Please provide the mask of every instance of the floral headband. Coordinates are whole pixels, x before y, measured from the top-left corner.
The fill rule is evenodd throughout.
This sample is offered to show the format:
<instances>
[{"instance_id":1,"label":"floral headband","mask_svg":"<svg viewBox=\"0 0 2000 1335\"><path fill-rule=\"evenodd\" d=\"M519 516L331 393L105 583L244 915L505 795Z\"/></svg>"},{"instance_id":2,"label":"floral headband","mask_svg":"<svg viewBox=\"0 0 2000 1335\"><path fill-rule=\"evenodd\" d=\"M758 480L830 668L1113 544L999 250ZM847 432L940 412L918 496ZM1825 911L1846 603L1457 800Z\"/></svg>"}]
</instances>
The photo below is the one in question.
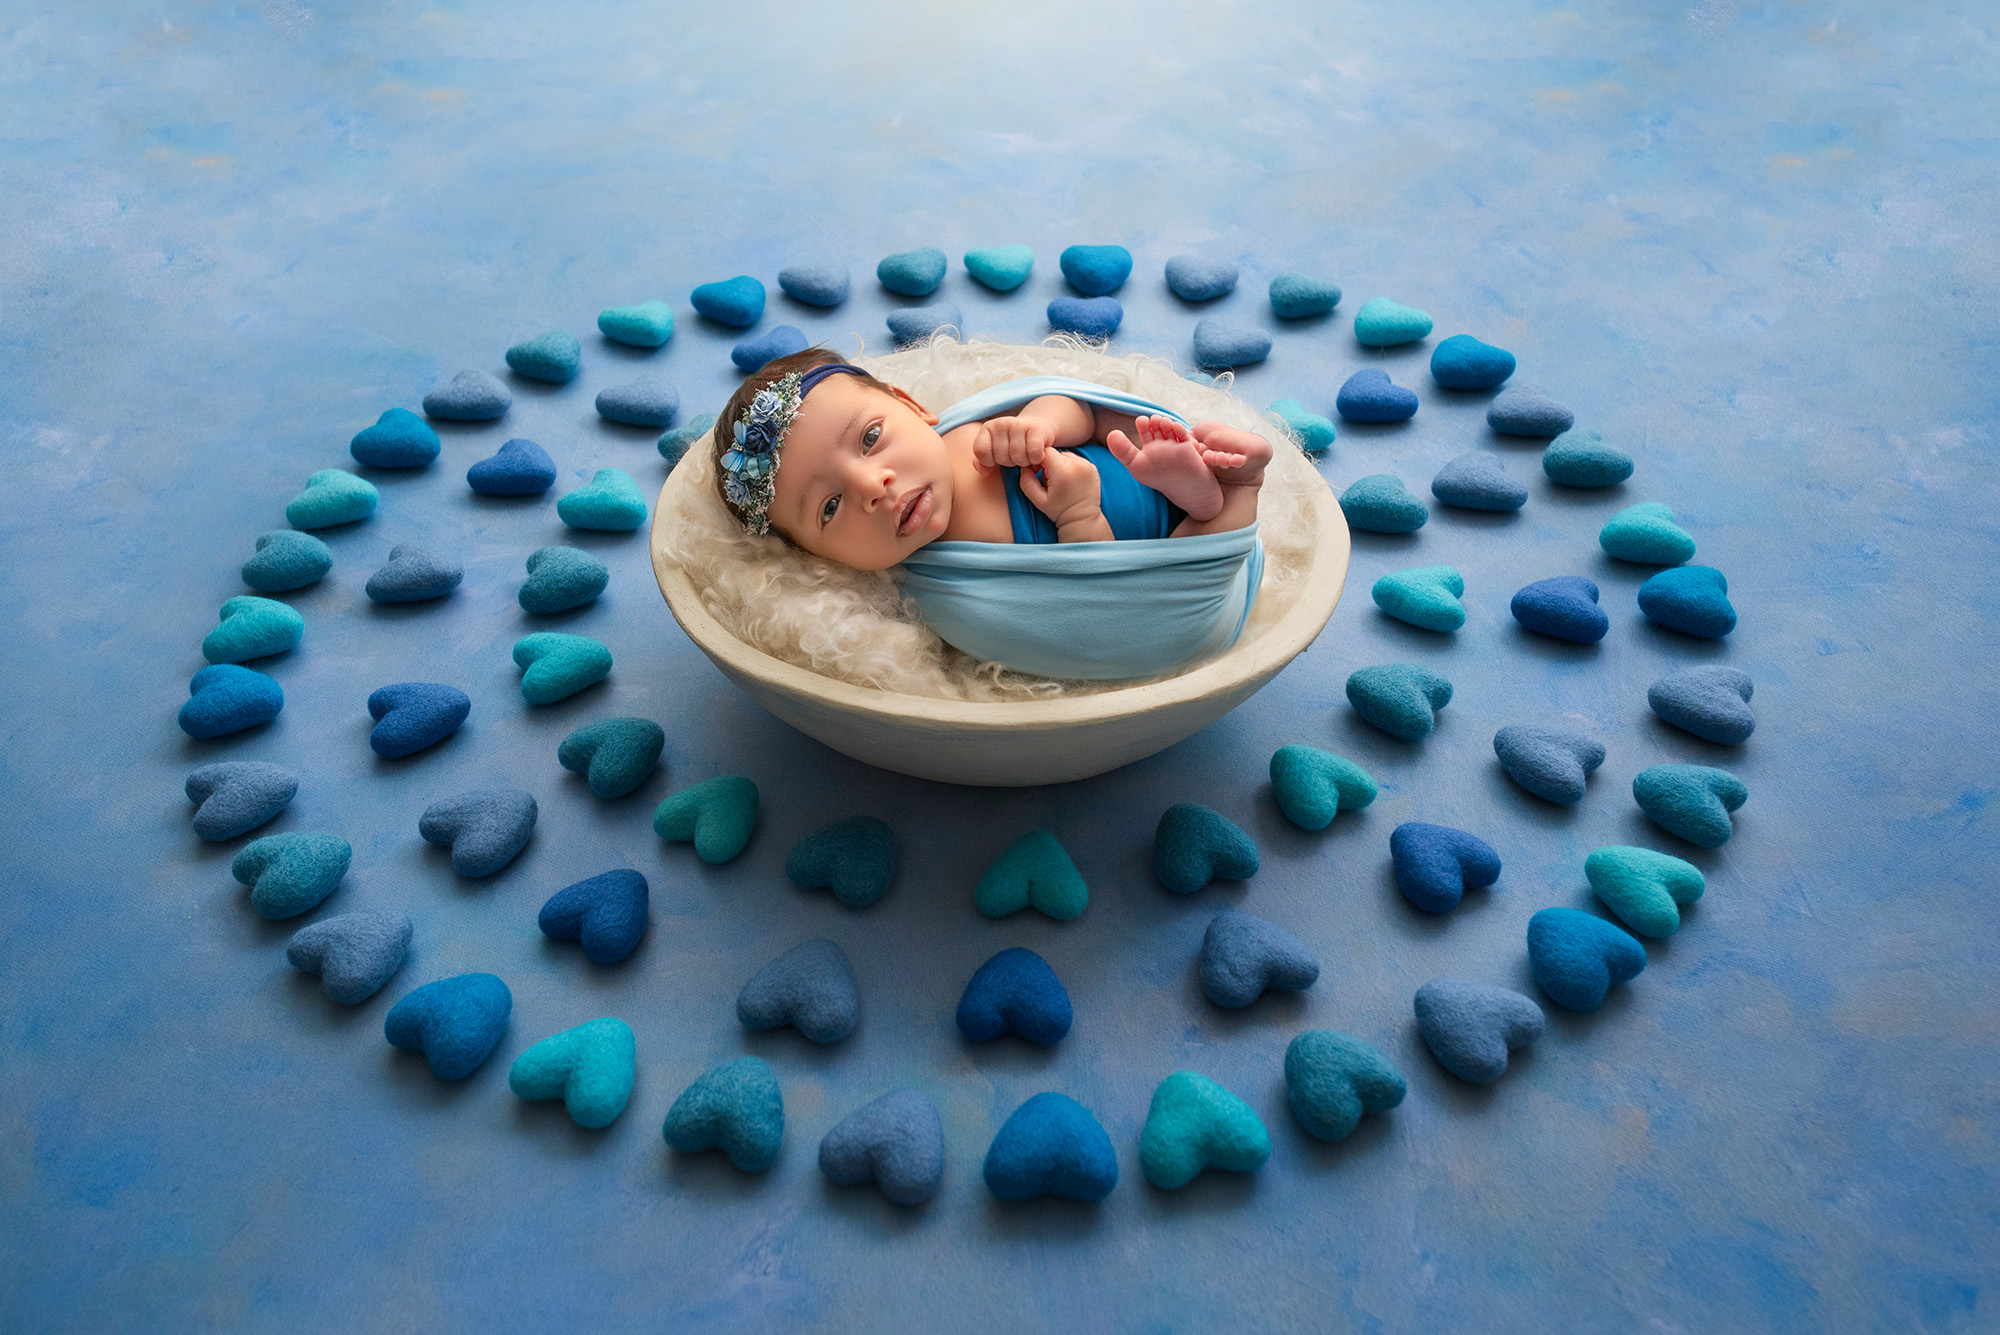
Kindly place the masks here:
<instances>
[{"instance_id":1,"label":"floral headband","mask_svg":"<svg viewBox=\"0 0 2000 1335\"><path fill-rule=\"evenodd\" d=\"M721 455L720 465L724 471L723 488L727 500L741 512L746 530L761 537L770 531L768 510L775 497L775 477L785 436L806 395L817 383L833 374L867 375L862 368L846 363L831 363L788 374L757 393L733 426L733 446Z\"/></svg>"}]
</instances>

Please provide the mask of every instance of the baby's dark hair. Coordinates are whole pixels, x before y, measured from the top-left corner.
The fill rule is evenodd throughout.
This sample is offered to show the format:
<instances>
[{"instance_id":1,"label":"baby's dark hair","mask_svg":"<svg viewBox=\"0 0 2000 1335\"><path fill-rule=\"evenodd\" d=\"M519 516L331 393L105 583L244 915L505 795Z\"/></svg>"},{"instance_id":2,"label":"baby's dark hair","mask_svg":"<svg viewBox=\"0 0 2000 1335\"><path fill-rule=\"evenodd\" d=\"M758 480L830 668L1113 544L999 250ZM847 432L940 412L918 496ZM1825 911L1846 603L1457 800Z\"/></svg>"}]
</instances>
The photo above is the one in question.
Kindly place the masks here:
<instances>
[{"instance_id":1,"label":"baby's dark hair","mask_svg":"<svg viewBox=\"0 0 2000 1335\"><path fill-rule=\"evenodd\" d=\"M816 346L800 352L773 359L746 377L719 414L713 431L714 445L718 466L715 471L715 488L724 505L739 522L745 521L744 512L728 500L723 484L727 474L719 465L720 457L732 446L734 426L748 409L756 394L774 384L788 374L805 372L824 365L845 363L847 359L829 348ZM863 372L852 378L885 393L891 393L891 386ZM790 544L791 538L774 525L770 530Z\"/></svg>"}]
</instances>

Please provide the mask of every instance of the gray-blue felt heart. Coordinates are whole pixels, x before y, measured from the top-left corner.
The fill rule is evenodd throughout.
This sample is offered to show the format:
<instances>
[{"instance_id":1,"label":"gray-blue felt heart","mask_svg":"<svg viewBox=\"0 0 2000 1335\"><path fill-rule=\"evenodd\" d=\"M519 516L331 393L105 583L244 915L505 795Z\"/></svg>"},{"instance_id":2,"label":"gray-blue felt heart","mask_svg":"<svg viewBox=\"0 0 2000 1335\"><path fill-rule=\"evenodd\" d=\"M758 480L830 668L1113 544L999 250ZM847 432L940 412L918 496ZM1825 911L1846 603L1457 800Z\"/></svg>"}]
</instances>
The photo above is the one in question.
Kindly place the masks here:
<instances>
[{"instance_id":1,"label":"gray-blue felt heart","mask_svg":"<svg viewBox=\"0 0 2000 1335\"><path fill-rule=\"evenodd\" d=\"M852 1033L858 1018L858 994L848 957L835 942L817 938L796 946L765 966L744 985L736 1001L739 1020L748 1028L760 1030L791 1025L812 1042L823 1044L837 1042Z\"/></svg>"},{"instance_id":2,"label":"gray-blue felt heart","mask_svg":"<svg viewBox=\"0 0 2000 1335\"><path fill-rule=\"evenodd\" d=\"M1207 929L1199 959L1200 981L1204 994L1217 1005L1234 1009L1251 1005L1267 990L1298 991L1313 986L1321 966L1309 949L1291 933L1269 921L1244 913L1231 911L1218 914Z\"/></svg>"},{"instance_id":3,"label":"gray-blue felt heart","mask_svg":"<svg viewBox=\"0 0 2000 1335\"><path fill-rule=\"evenodd\" d=\"M192 821L198 837L211 841L229 840L270 821L291 802L298 789L298 776L282 767L264 762L220 762L199 767L186 780L185 789L188 799L199 804Z\"/></svg>"},{"instance_id":4,"label":"gray-blue felt heart","mask_svg":"<svg viewBox=\"0 0 2000 1335\"><path fill-rule=\"evenodd\" d=\"M364 590L368 598L378 603L395 603L425 601L445 596L457 588L463 578L463 567L457 560L415 543L401 543L392 548L386 563L369 578Z\"/></svg>"},{"instance_id":5,"label":"gray-blue felt heart","mask_svg":"<svg viewBox=\"0 0 2000 1335\"><path fill-rule=\"evenodd\" d=\"M294 969L320 975L326 996L341 1005L356 1005L373 995L404 965L412 935L411 919L399 912L361 912L339 915L307 925L292 937L287 949L287 961Z\"/></svg>"},{"instance_id":6,"label":"gray-blue felt heart","mask_svg":"<svg viewBox=\"0 0 2000 1335\"><path fill-rule=\"evenodd\" d=\"M453 869L461 875L475 878L493 875L506 866L527 844L539 811L534 797L524 791L512 789L475 790L430 805L419 820L419 832L427 842L450 847Z\"/></svg>"},{"instance_id":7,"label":"gray-blue felt heart","mask_svg":"<svg viewBox=\"0 0 2000 1335\"><path fill-rule=\"evenodd\" d=\"M1439 1063L1452 1073L1471 1083L1486 1084L1498 1080L1507 1070L1510 1049L1531 1045L1542 1033L1546 1022L1543 1012L1529 997L1497 986L1459 978L1436 978L1419 989L1413 1003L1420 1032Z\"/></svg>"},{"instance_id":8,"label":"gray-blue felt heart","mask_svg":"<svg viewBox=\"0 0 2000 1335\"><path fill-rule=\"evenodd\" d=\"M846 1117L822 1138L818 1158L821 1170L830 1181L846 1187L873 1181L890 1200L907 1205L921 1203L935 1194L944 1170L945 1144L940 1116L933 1102L919 1091L905 1088L879 1098Z\"/></svg>"}]
</instances>

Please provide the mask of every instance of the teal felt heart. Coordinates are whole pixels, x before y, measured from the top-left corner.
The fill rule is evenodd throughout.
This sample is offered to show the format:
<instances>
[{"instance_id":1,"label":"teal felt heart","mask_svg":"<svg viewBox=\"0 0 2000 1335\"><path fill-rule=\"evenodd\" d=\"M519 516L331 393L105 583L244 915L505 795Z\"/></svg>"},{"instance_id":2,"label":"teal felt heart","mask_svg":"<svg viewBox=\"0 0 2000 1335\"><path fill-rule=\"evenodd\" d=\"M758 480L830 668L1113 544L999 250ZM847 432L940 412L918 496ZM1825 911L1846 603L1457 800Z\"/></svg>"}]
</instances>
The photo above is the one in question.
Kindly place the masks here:
<instances>
[{"instance_id":1,"label":"teal felt heart","mask_svg":"<svg viewBox=\"0 0 2000 1335\"><path fill-rule=\"evenodd\" d=\"M243 848L232 861L231 872L235 879L250 889L251 908L268 919L286 919L307 912L325 900L339 884L351 862L351 845L342 837L324 833L288 832L258 839Z\"/></svg>"},{"instance_id":2,"label":"teal felt heart","mask_svg":"<svg viewBox=\"0 0 2000 1335\"><path fill-rule=\"evenodd\" d=\"M886 823L873 816L857 816L829 826L799 841L788 854L785 871L790 881L804 889L829 889L843 906L858 909L874 903L886 894L896 874L897 850L893 832Z\"/></svg>"},{"instance_id":3,"label":"teal felt heart","mask_svg":"<svg viewBox=\"0 0 2000 1335\"><path fill-rule=\"evenodd\" d=\"M718 776L693 785L665 798L654 811L653 826L660 839L693 843L697 856L711 864L726 863L740 854L749 841L758 817L759 797L757 786L749 779L741 776Z\"/></svg>"},{"instance_id":4,"label":"teal felt heart","mask_svg":"<svg viewBox=\"0 0 2000 1335\"><path fill-rule=\"evenodd\" d=\"M379 492L372 484L354 474L338 469L324 469L311 474L304 489L287 504L286 519L296 529L317 529L366 519L374 513L379 501Z\"/></svg>"},{"instance_id":5,"label":"teal felt heart","mask_svg":"<svg viewBox=\"0 0 2000 1335\"><path fill-rule=\"evenodd\" d=\"M1176 1071L1155 1089L1141 1139L1141 1166L1149 1182L1168 1191L1185 1186L1207 1168L1244 1172L1254 1171L1267 1161L1271 1147L1267 1129L1249 1105L1213 1080L1192 1071Z\"/></svg>"},{"instance_id":6,"label":"teal felt heart","mask_svg":"<svg viewBox=\"0 0 2000 1335\"><path fill-rule=\"evenodd\" d=\"M1270 775L1275 799L1286 818L1301 829L1314 830L1326 829L1340 810L1353 810L1367 806L1378 794L1377 784L1365 770L1347 759L1306 745L1290 745L1280 748L1270 760Z\"/></svg>"},{"instance_id":7,"label":"teal felt heart","mask_svg":"<svg viewBox=\"0 0 2000 1335\"><path fill-rule=\"evenodd\" d=\"M966 269L976 281L996 292L1012 292L1024 283L1032 271L1034 256L1032 247L1024 243L978 248L965 252L963 259Z\"/></svg>"},{"instance_id":8,"label":"teal felt heart","mask_svg":"<svg viewBox=\"0 0 2000 1335\"><path fill-rule=\"evenodd\" d=\"M1193 894L1215 880L1243 881L1256 873L1260 864L1257 846L1240 827L1209 807L1196 803L1180 803L1166 810L1156 828L1153 859L1154 875L1166 889L1178 894Z\"/></svg>"},{"instance_id":9,"label":"teal felt heart","mask_svg":"<svg viewBox=\"0 0 2000 1335\"><path fill-rule=\"evenodd\" d=\"M1593 851L1586 860L1585 873L1596 896L1618 917L1639 934L1660 939L1673 934L1681 924L1679 906L1696 902L1706 890L1703 872L1686 861L1655 850L1631 846L1606 846Z\"/></svg>"},{"instance_id":10,"label":"teal felt heart","mask_svg":"<svg viewBox=\"0 0 2000 1335\"><path fill-rule=\"evenodd\" d=\"M1056 920L1068 921L1083 912L1088 902L1088 886L1058 839L1046 830L1035 830L1022 837L988 867L975 889L975 905L982 916L1001 918L1031 907Z\"/></svg>"},{"instance_id":11,"label":"teal felt heart","mask_svg":"<svg viewBox=\"0 0 2000 1335\"><path fill-rule=\"evenodd\" d=\"M1313 412L1298 400L1288 398L1273 402L1267 410L1269 415L1276 418L1293 437L1304 452L1310 454L1323 454L1336 439L1336 428L1331 419Z\"/></svg>"},{"instance_id":12,"label":"teal felt heart","mask_svg":"<svg viewBox=\"0 0 2000 1335\"><path fill-rule=\"evenodd\" d=\"M635 1040L631 1028L621 1019L606 1017L593 1020L543 1039L518 1056L509 1073L509 1085L515 1095L525 1100L562 1099L571 1118L586 1129L602 1129L616 1119L626 1107L635 1081Z\"/></svg>"},{"instance_id":13,"label":"teal felt heart","mask_svg":"<svg viewBox=\"0 0 2000 1335\"><path fill-rule=\"evenodd\" d=\"M520 683L521 694L531 704L547 704L564 699L596 683L609 674L613 664L612 654L602 643L589 637L559 632L538 632L524 637L513 646L513 659L525 671Z\"/></svg>"},{"instance_id":14,"label":"teal felt heart","mask_svg":"<svg viewBox=\"0 0 2000 1335\"><path fill-rule=\"evenodd\" d=\"M558 760L565 769L585 774L589 788L598 798L613 799L628 795L645 782L657 766L666 739L659 724L645 718L615 718L596 721L574 731L559 745Z\"/></svg>"},{"instance_id":15,"label":"teal felt heart","mask_svg":"<svg viewBox=\"0 0 2000 1335\"><path fill-rule=\"evenodd\" d=\"M1678 566L1691 559L1696 551L1695 540L1676 524L1673 510L1663 503L1650 501L1636 504L1618 512L1603 526L1599 536L1600 545L1606 553L1618 559L1638 564Z\"/></svg>"},{"instance_id":16,"label":"teal felt heart","mask_svg":"<svg viewBox=\"0 0 2000 1335\"><path fill-rule=\"evenodd\" d=\"M1557 436L1544 451L1542 462L1546 475L1558 485L1577 488L1599 488L1613 486L1630 477L1634 470L1634 463L1630 456L1603 441L1600 433L1592 429L1574 427Z\"/></svg>"},{"instance_id":17,"label":"teal felt heart","mask_svg":"<svg viewBox=\"0 0 2000 1335\"><path fill-rule=\"evenodd\" d=\"M289 651L301 641L304 628L304 618L288 604L247 594L227 599L220 609L220 623L205 636L202 645L203 656L211 663L240 663Z\"/></svg>"},{"instance_id":18,"label":"teal felt heart","mask_svg":"<svg viewBox=\"0 0 2000 1335\"><path fill-rule=\"evenodd\" d=\"M565 494L558 500L557 511L562 521L570 527L587 530L626 532L637 529L644 523L647 515L645 498L630 475L617 468L597 469L589 486Z\"/></svg>"},{"instance_id":19,"label":"teal felt heart","mask_svg":"<svg viewBox=\"0 0 2000 1335\"><path fill-rule=\"evenodd\" d=\"M1748 797L1747 787L1731 772L1713 767L1690 765L1655 765L1636 775L1632 787L1635 800L1656 824L1689 842L1712 849L1726 843L1734 832L1730 814L1742 806Z\"/></svg>"},{"instance_id":20,"label":"teal felt heart","mask_svg":"<svg viewBox=\"0 0 2000 1335\"><path fill-rule=\"evenodd\" d=\"M671 337L675 326L672 307L664 301L650 300L636 305L607 308L597 318L598 328L607 339L629 346L655 348L664 345Z\"/></svg>"},{"instance_id":21,"label":"teal felt heart","mask_svg":"<svg viewBox=\"0 0 2000 1335\"><path fill-rule=\"evenodd\" d=\"M1324 1141L1337 1141L1351 1134L1365 1114L1383 1112L1398 1106L1406 1095L1406 1080L1378 1048L1352 1035L1324 1029L1302 1033L1288 1045L1284 1065L1288 1099L1299 1124L1310 1134Z\"/></svg>"},{"instance_id":22,"label":"teal felt heart","mask_svg":"<svg viewBox=\"0 0 2000 1335\"><path fill-rule=\"evenodd\" d=\"M1454 691L1451 682L1439 674L1421 666L1409 664L1384 664L1361 669L1350 675L1345 689L1352 707L1364 720L1395 736L1410 740L1420 739L1432 732L1437 712L1449 704Z\"/></svg>"},{"instance_id":23,"label":"teal felt heart","mask_svg":"<svg viewBox=\"0 0 2000 1335\"><path fill-rule=\"evenodd\" d=\"M703 1074L675 1100L663 1126L664 1139L679 1153L697 1153L719 1146L739 1171L763 1172L775 1163L783 1142L784 1120L782 1093L768 1063L748 1055L716 1067Z\"/></svg>"},{"instance_id":24,"label":"teal felt heart","mask_svg":"<svg viewBox=\"0 0 2000 1335\"><path fill-rule=\"evenodd\" d=\"M1408 624L1437 632L1452 632L1464 625L1466 614L1460 602L1465 586L1461 574L1449 564L1396 571L1380 577L1372 588L1372 597L1385 614Z\"/></svg>"},{"instance_id":25,"label":"teal felt heart","mask_svg":"<svg viewBox=\"0 0 2000 1335\"><path fill-rule=\"evenodd\" d=\"M1369 347L1393 347L1420 340L1428 336L1433 328L1432 318L1421 310L1402 306L1387 298L1376 297L1365 301L1356 314L1354 329L1357 342Z\"/></svg>"}]
</instances>

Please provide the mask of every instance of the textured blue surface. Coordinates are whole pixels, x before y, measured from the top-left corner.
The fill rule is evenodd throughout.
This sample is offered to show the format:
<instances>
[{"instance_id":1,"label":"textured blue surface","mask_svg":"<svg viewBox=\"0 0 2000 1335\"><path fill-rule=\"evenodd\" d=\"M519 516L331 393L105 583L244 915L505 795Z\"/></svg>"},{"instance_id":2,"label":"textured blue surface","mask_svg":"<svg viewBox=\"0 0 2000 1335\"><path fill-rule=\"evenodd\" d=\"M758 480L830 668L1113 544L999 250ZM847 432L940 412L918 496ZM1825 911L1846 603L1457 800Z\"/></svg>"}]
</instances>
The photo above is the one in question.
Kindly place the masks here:
<instances>
[{"instance_id":1,"label":"textured blue surface","mask_svg":"<svg viewBox=\"0 0 2000 1335\"><path fill-rule=\"evenodd\" d=\"M566 4L18 3L1 25L0 428L14 501L0 530L10 712L0 1008L0 1324L38 1331L919 1328L1979 1331L2000 1302L1994 789L1996 598L1996 39L1989 6L1540 5L917 6ZM1443 509L1415 536L1357 535L1347 594L1325 637L1248 705L1158 758L1061 791L977 793L879 774L802 739L749 702L686 643L652 589L643 536L565 531L548 501L474 497L461 477L510 435L542 441L571 491L604 465L659 486L653 433L598 422L592 396L653 370L680 385L686 414L717 409L735 382L728 331L689 311L693 283L826 256L860 276L892 250L1028 241L1042 260L1012 297L949 273L940 290L993 338L1039 339L1064 245L1116 240L1138 257L1115 345L1182 359L1196 318L1162 281L1167 256L1213 253L1244 273L1210 312L1281 335L1239 382L1252 405L1292 396L1321 412L1353 370L1379 365L1425 400L1409 425L1347 428L1320 470L1338 489L1371 472L1422 483L1466 448L1498 449L1532 497L1512 518ZM1725 849L1689 850L1710 891L1594 1016L1563 1014L1490 1090L1447 1076L1414 1033L1413 988L1450 973L1530 992L1524 928L1541 906L1593 907L1580 862L1600 844L1672 844L1630 801L1631 776L1657 762L1723 764L1756 790ZM313 470L342 464L355 428L553 326L584 336L583 371L563 390L521 381L500 424L445 424L433 469L385 476L368 523L326 532L334 573L286 599L311 622L305 645L269 666L291 703L262 730L193 743L172 722L239 564ZM215 759L267 759L300 773L300 796L268 829L341 831L355 859L328 912L407 911L413 960L352 1012L283 961L292 924L265 923L187 821L186 773ZM1385 294L1516 353L1523 372L1639 463L1632 481L1599 493L1548 485L1530 443L1487 439L1482 397L1435 394L1425 344L1362 350L1346 319L1279 331L1265 287L1286 268L1337 274L1354 302ZM746 772L765 790L764 826L737 863L710 867L645 826L655 788L603 803L555 763L560 738L611 713L662 721L673 785ZM1129 1180L1097 1208L990 1200L980 1158L1006 1114L1039 1090L1066 1091L1102 1119ZM1239 1090L1272 1130L1270 1164L1161 1197L1138 1179L1137 1141L1152 1088L1180 1068ZM567 541L612 564L605 595L558 623L610 645L620 669L593 693L528 710L508 647L541 622L513 603L527 553ZM1729 581L1743 624L1725 641L1697 641L1639 618L1636 569L1596 550L1604 519L1643 498L1666 500ZM939 1106L948 1155L940 1194L918 1212L823 1184L813 1148L841 1116L901 1086ZM747 1051L769 1057L794 1124L769 1175L664 1150L660 1119L696 1074ZM640 1066L629 1114L599 1134L508 1093L507 1067L531 1041L608 1013L632 1023ZM816 934L849 951L868 1017L836 1050L739 1029L733 991L763 960ZM507 979L518 1018L492 1060L451 1086L380 1038L385 1008L419 982L477 970ZM1310 1027L1375 1043L1410 1082L1404 1104L1326 1147L1293 1125L1280 1076L1287 1043ZM1201 1000L1190 967L1218 897L1288 925L1327 963L1319 988L1226 1013ZM950 1010L978 962L1015 943L1047 955L1085 1018L1057 1050L963 1046ZM1433 921L1404 905L1388 874L1387 831L1412 818L1480 831L1506 853L1509 888ZM617 864L650 878L657 936L602 980L533 923L548 893ZM430 800L490 784L533 790L545 812L532 845L493 881L459 883L414 827ZM904 834L900 888L862 915L784 884L783 858L799 836L864 811ZM1076 922L979 919L969 893L985 863L1036 825L1059 833L1097 892ZM1178 899L1149 883L1157 815L1184 799L1232 812L1263 853L1254 884ZM1611 749L1584 803L1552 808L1499 773L1489 737L1511 720L1567 721ZM1651 716L1647 685L1686 664L1722 661L1756 678L1757 734L1724 752ZM1275 811L1264 766L1289 741L1350 755L1382 782L1379 800L1309 834ZM367 750L369 688L446 676L476 696L474 718L444 747L395 763ZM1353 719L1340 690L1356 666L1407 659L1445 671L1459 695L1420 749ZM1593 651L1546 641L1510 623L1512 591L1563 570L1597 581L1614 629ZM1386 571L1448 562L1466 575L1468 625L1447 639L1383 618L1366 591ZM360 586L392 544L417 540L460 554L467 581L443 606L373 608ZM826 314L773 292L765 322L883 351L891 299L870 280ZM658 352L599 340L597 312L657 295L680 323Z\"/></svg>"}]
</instances>

